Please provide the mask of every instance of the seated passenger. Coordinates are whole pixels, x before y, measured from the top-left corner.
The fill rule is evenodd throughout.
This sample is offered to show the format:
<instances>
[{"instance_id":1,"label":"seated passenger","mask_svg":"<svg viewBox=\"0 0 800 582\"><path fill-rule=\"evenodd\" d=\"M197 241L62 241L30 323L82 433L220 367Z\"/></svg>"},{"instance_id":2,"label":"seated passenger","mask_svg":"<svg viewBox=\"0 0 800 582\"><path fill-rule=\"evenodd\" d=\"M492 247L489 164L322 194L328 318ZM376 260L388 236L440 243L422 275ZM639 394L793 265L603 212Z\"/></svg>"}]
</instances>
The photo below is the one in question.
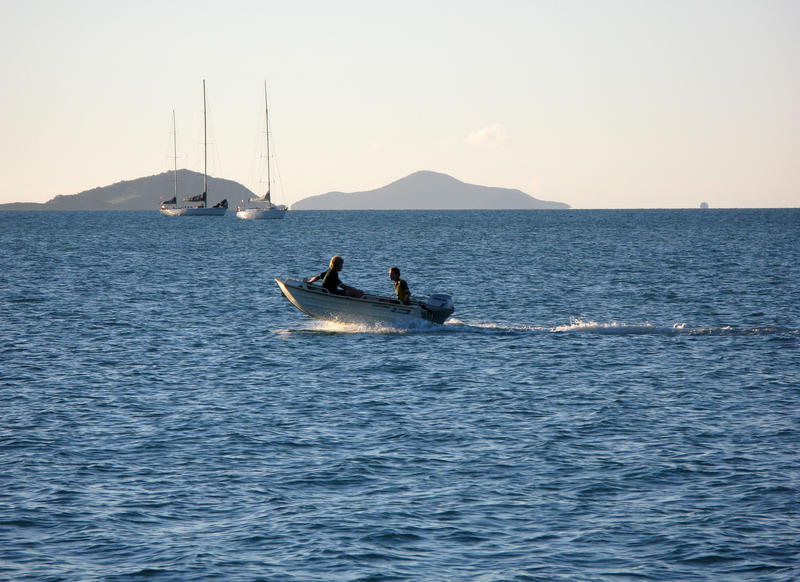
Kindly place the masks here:
<instances>
[{"instance_id":1,"label":"seated passenger","mask_svg":"<svg viewBox=\"0 0 800 582\"><path fill-rule=\"evenodd\" d=\"M398 299L402 304L408 304L411 297L411 295L406 281L400 278L400 271L398 267L394 266L390 268L389 277L394 283L394 289Z\"/></svg>"},{"instance_id":2,"label":"seated passenger","mask_svg":"<svg viewBox=\"0 0 800 582\"><path fill-rule=\"evenodd\" d=\"M341 256L336 255L330 259L329 269L307 280L308 283L312 283L322 278L322 286L332 294L343 295L351 297L359 297L363 296L364 292L358 289L343 284L339 278L338 273L342 268L344 261Z\"/></svg>"}]
</instances>

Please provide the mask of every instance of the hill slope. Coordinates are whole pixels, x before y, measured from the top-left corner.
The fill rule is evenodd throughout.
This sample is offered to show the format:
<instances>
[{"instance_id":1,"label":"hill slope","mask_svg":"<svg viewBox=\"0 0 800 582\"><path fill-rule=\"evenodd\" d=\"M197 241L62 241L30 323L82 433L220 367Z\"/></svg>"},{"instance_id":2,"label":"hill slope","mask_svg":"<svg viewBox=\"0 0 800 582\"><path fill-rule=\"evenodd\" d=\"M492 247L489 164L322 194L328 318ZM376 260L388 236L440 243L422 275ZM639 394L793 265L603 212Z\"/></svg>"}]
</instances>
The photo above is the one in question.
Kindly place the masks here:
<instances>
[{"instance_id":1,"label":"hill slope","mask_svg":"<svg viewBox=\"0 0 800 582\"><path fill-rule=\"evenodd\" d=\"M420 171L375 190L354 193L332 192L303 199L292 205L292 210L363 210L416 209L566 209L571 208L568 204L538 200L519 190L513 189L488 187L464 183L448 175L429 171Z\"/></svg>"},{"instance_id":2,"label":"hill slope","mask_svg":"<svg viewBox=\"0 0 800 582\"><path fill-rule=\"evenodd\" d=\"M45 203L17 203L0 205L0 210L79 210L83 211L112 210L157 210L161 200L171 198L174 192L174 172L166 172L157 175L119 182L111 185L96 188L72 195L59 195ZM242 199L246 200L254 194L242 185L230 180L215 178L208 176L209 205L212 205L226 198L232 207ZM203 174L185 169L178 171L179 198L202 193L203 183Z\"/></svg>"}]
</instances>

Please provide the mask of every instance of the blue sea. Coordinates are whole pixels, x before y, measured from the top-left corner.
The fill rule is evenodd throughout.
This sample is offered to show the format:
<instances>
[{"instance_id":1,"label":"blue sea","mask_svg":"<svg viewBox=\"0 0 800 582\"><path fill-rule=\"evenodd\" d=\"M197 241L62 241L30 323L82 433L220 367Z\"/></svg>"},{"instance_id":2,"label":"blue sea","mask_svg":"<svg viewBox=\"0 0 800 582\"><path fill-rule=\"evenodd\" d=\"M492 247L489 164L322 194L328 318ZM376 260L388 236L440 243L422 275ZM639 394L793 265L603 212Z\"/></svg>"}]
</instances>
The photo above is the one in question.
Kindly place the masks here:
<instances>
[{"instance_id":1,"label":"blue sea","mask_svg":"<svg viewBox=\"0 0 800 582\"><path fill-rule=\"evenodd\" d=\"M755 210L291 212L279 221L163 217L157 212L3 212L0 219L0 580L453 581L792 581L800 579L800 210ZM389 266L398 265L413 294L452 293L457 311L445 325L423 324L404 329L339 325L312 320L282 298L273 277L317 275L335 253L345 257L341 280L372 293L392 294Z\"/></svg>"}]
</instances>

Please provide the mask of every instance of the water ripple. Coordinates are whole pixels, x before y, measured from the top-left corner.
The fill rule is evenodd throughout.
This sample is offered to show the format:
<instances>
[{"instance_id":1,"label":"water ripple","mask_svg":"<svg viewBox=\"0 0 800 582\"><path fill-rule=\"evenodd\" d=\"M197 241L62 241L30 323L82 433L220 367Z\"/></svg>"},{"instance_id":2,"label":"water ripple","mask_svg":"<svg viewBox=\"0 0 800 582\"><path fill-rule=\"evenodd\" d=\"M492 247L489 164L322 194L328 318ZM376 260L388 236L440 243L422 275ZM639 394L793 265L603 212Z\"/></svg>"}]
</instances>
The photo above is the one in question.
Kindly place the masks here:
<instances>
[{"instance_id":1,"label":"water ripple","mask_svg":"<svg viewBox=\"0 0 800 582\"><path fill-rule=\"evenodd\" d=\"M733 213L297 213L275 228L252 228L234 219L178 225L154 213L49 213L28 216L25 228L3 215L0 242L13 249L0 275L0 464L0 578L16 580L578 580L797 580L797 455L800 385L797 211ZM456 297L456 317L444 326L388 327L331 325L313 321L289 306L270 282L273 275L316 273L334 251L349 257L343 280L387 291L384 266L397 263L397 230L407 233L403 267L415 294L444 289ZM331 250L329 230L355 234Z\"/></svg>"}]
</instances>

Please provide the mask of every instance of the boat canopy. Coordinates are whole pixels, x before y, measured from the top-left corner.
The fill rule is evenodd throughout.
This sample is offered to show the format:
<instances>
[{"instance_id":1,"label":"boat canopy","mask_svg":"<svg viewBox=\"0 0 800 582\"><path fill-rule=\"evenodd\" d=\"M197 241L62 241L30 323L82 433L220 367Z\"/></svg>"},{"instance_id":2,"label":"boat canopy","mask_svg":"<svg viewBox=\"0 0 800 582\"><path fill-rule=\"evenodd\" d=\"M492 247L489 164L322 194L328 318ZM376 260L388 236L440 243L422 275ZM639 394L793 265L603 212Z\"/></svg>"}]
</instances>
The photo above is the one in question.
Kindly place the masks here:
<instances>
[{"instance_id":1,"label":"boat canopy","mask_svg":"<svg viewBox=\"0 0 800 582\"><path fill-rule=\"evenodd\" d=\"M182 201L189 202L204 202L206 199L206 192L202 193L202 194L190 197L182 198Z\"/></svg>"},{"instance_id":2,"label":"boat canopy","mask_svg":"<svg viewBox=\"0 0 800 582\"><path fill-rule=\"evenodd\" d=\"M248 200L251 202L264 202L271 203L270 193L269 189L263 196L252 197Z\"/></svg>"}]
</instances>

